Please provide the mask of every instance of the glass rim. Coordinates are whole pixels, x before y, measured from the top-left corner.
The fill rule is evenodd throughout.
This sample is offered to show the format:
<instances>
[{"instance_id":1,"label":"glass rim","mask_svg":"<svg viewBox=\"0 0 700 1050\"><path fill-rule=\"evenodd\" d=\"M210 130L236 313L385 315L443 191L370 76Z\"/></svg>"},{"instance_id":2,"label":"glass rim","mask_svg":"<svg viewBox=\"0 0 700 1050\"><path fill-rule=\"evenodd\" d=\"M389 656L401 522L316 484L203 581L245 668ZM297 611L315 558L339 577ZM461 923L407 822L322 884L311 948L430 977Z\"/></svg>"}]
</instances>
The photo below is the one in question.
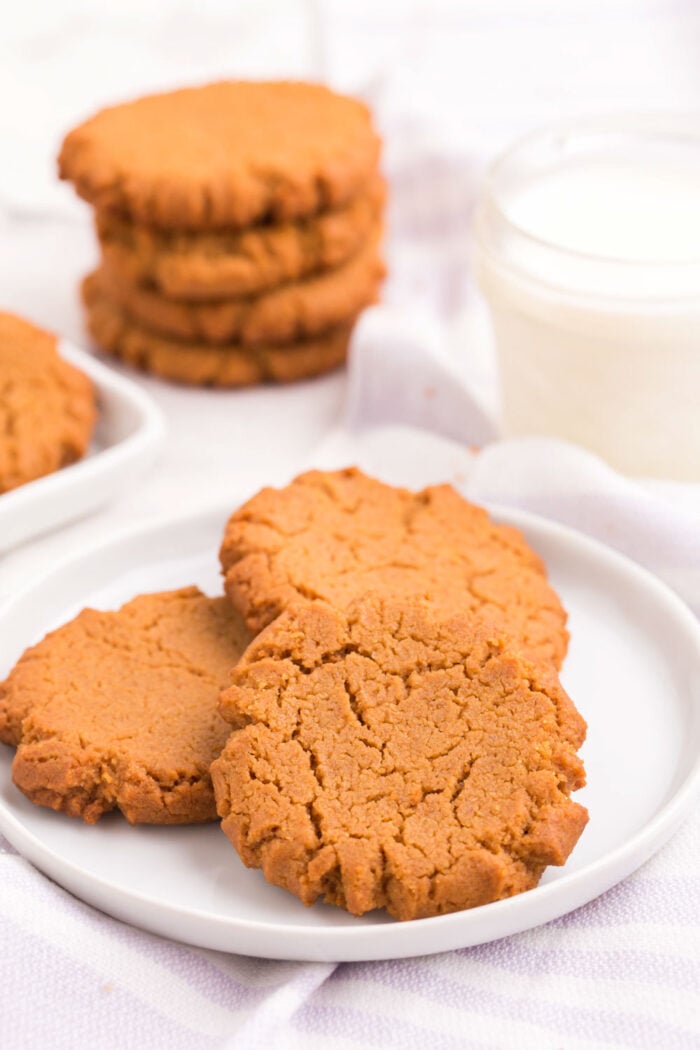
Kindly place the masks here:
<instances>
[{"instance_id":1,"label":"glass rim","mask_svg":"<svg viewBox=\"0 0 700 1050\"><path fill-rule=\"evenodd\" d=\"M616 265L642 269L664 267L687 269L700 266L700 255L691 259L656 258L652 259L633 259L608 253L604 254L567 247L555 241L531 232L510 217L499 201L499 192L496 183L506 166L531 145L564 136L573 138L593 134L634 134L648 138L696 141L700 157L700 110L682 112L672 111L639 112L633 111L568 119L542 125L518 137L497 155L490 164L484 176L477 214L477 235L479 215L487 204L510 231L541 248L582 261Z\"/></svg>"}]
</instances>

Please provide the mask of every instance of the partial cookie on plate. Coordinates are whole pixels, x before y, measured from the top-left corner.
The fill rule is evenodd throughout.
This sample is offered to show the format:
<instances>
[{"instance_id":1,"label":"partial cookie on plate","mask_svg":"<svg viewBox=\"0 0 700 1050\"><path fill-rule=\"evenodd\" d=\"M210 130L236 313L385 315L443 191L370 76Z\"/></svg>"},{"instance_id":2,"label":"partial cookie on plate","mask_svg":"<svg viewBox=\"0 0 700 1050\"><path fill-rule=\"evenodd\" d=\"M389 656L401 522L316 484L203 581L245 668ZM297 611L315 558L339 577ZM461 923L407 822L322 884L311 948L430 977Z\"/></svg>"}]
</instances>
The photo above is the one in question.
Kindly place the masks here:
<instances>
[{"instance_id":1,"label":"partial cookie on plate","mask_svg":"<svg viewBox=\"0 0 700 1050\"><path fill-rule=\"evenodd\" d=\"M265 488L232 514L226 527L220 553L226 592L253 632L260 631L291 603L302 598L321 598L341 611L370 591L398 599L421 597L446 614L468 614L481 621L493 621L528 658L560 668L567 649L566 611L548 581L543 563L516 529L494 523L484 509L466 501L449 485L433 486L418 492L384 484L353 468L333 472L309 471L282 489Z\"/></svg>"},{"instance_id":2,"label":"partial cookie on plate","mask_svg":"<svg viewBox=\"0 0 700 1050\"><path fill-rule=\"evenodd\" d=\"M32 802L93 822L117 807L131 823L191 823L216 819L209 767L226 740L230 729L218 713L219 694L250 638L240 618L224 599L207 598L195 587L137 597L113 613L88 609L25 652L0 688L0 740L18 748L13 765L13 780Z\"/></svg>"},{"instance_id":3,"label":"partial cookie on plate","mask_svg":"<svg viewBox=\"0 0 700 1050\"><path fill-rule=\"evenodd\" d=\"M60 356L54 335L9 313L0 313L0 494L56 471L82 458L87 453L96 419L96 401L93 386L89 378Z\"/></svg>"}]
</instances>

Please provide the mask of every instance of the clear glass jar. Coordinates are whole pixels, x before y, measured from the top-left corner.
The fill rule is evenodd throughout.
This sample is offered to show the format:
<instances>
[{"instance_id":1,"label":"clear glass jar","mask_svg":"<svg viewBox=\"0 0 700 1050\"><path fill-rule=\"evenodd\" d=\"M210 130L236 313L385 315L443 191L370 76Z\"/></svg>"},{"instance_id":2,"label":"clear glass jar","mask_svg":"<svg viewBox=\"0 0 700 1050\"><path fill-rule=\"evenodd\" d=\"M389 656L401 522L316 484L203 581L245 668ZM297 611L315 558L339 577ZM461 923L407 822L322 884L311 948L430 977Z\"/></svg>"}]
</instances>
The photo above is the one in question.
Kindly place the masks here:
<instances>
[{"instance_id":1,"label":"clear glass jar","mask_svg":"<svg viewBox=\"0 0 700 1050\"><path fill-rule=\"evenodd\" d=\"M476 215L476 273L491 315L502 386L504 426L507 435L553 435L583 444L626 473L700 482L700 117L627 116L552 128L526 137L495 162L486 178Z\"/></svg>"}]
</instances>

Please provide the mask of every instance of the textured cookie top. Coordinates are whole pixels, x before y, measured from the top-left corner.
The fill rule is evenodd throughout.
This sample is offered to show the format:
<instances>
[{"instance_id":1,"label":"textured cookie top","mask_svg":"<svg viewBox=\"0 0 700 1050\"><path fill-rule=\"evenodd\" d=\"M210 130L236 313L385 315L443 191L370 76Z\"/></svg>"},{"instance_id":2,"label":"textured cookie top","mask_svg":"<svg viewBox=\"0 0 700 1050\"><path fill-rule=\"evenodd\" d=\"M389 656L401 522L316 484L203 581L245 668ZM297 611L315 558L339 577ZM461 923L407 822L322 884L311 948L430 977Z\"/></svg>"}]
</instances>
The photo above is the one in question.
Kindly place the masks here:
<instances>
[{"instance_id":1,"label":"textured cookie top","mask_svg":"<svg viewBox=\"0 0 700 1050\"><path fill-rule=\"evenodd\" d=\"M89 378L62 358L57 351L57 340L53 335L11 314L0 313L0 494L78 460L87 451L95 421L96 412L93 388Z\"/></svg>"},{"instance_id":2,"label":"textured cookie top","mask_svg":"<svg viewBox=\"0 0 700 1050\"><path fill-rule=\"evenodd\" d=\"M353 468L327 473L318 471L306 472L284 489L264 489L234 513L227 524L220 553L227 594L256 633L292 602L301 598L320 598L341 609L373 590L386 596L425 598L446 613L469 613L479 619L496 622L529 657L560 665L567 649L566 615L556 594L548 584L542 563L515 528L494 524L483 509L468 502L447 484L416 492L386 485Z\"/></svg>"},{"instance_id":3,"label":"textured cookie top","mask_svg":"<svg viewBox=\"0 0 700 1050\"><path fill-rule=\"evenodd\" d=\"M297 82L237 82L218 83L151 96L103 110L67 135L59 155L60 177L71 180L82 197L99 207L122 210L140 222L175 228L243 227L259 221L292 219L345 203L361 191L377 166L380 143L372 128L368 110L360 101L336 94L320 85Z\"/></svg>"},{"instance_id":4,"label":"textured cookie top","mask_svg":"<svg viewBox=\"0 0 700 1050\"><path fill-rule=\"evenodd\" d=\"M31 800L93 823L104 813L118 806L130 822L183 823L216 818L208 765L222 747L230 730L217 711L218 696L249 638L243 624L224 598L210 599L193 587L136 598L114 613L88 609L25 652L0 690L0 740L18 746L12 778Z\"/></svg>"},{"instance_id":5,"label":"textured cookie top","mask_svg":"<svg viewBox=\"0 0 700 1050\"><path fill-rule=\"evenodd\" d=\"M221 711L236 730L211 770L223 828L247 865L261 867L268 880L293 892L308 905L320 896L357 914L382 906L398 919L418 918L466 908L511 895L535 885L546 865L564 863L585 825L588 813L568 796L585 781L577 750L585 737L585 724L552 672L542 672L509 651L501 639L461 618L440 622L424 604L414 601L396 603L375 598L354 605L344 614L318 602L293 606L254 640L232 676L233 685L222 695Z\"/></svg>"}]
</instances>

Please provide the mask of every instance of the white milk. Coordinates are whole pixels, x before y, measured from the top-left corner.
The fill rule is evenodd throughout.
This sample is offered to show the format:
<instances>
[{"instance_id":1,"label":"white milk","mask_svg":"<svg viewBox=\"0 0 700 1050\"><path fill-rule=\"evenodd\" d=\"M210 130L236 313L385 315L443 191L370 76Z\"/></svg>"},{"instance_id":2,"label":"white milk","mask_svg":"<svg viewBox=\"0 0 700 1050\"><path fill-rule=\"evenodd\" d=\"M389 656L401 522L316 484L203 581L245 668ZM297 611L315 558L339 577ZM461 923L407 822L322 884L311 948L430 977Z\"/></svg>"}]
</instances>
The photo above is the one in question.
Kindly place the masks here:
<instances>
[{"instance_id":1,"label":"white milk","mask_svg":"<svg viewBox=\"0 0 700 1050\"><path fill-rule=\"evenodd\" d=\"M590 447L623 472L700 481L700 119L690 131L683 121L670 129L657 120L635 126L623 121L539 134L525 141L493 167L477 215L477 272L490 307L501 372L505 430L509 435L549 433Z\"/></svg>"}]
</instances>

